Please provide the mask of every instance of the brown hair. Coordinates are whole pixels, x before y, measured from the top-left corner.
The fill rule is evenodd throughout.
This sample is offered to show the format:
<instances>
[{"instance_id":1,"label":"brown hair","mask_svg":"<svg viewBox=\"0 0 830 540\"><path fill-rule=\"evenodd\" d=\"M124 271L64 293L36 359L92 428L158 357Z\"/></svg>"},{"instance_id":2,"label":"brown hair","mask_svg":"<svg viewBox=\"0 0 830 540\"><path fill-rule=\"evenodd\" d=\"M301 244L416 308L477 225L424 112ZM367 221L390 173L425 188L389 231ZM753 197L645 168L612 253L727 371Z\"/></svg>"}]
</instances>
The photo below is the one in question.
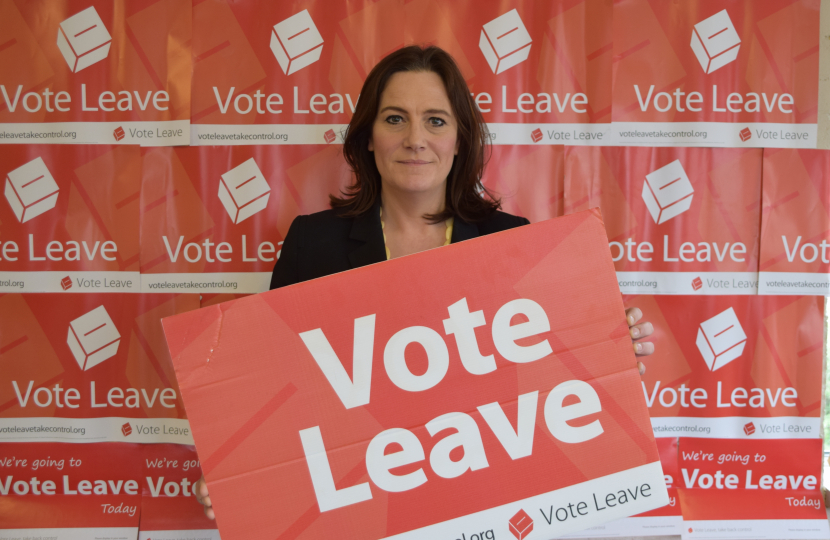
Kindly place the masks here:
<instances>
[{"instance_id":1,"label":"brown hair","mask_svg":"<svg viewBox=\"0 0 830 540\"><path fill-rule=\"evenodd\" d=\"M392 75L399 72L433 72L440 76L444 84L458 127L457 135L459 147L448 176L444 211L439 214L430 214L423 217L433 222L439 222L452 216L457 216L468 222L482 221L500 207L500 202L480 183L488 156L489 138L484 120L456 63L448 53L435 46L422 47L411 44L384 57L372 70L364 83L344 140L343 153L355 176L354 182L346 188L341 197L330 195L331 207L344 209L343 216L354 217L371 209L380 195L381 179L373 154L368 148L382 93Z\"/></svg>"}]
</instances>

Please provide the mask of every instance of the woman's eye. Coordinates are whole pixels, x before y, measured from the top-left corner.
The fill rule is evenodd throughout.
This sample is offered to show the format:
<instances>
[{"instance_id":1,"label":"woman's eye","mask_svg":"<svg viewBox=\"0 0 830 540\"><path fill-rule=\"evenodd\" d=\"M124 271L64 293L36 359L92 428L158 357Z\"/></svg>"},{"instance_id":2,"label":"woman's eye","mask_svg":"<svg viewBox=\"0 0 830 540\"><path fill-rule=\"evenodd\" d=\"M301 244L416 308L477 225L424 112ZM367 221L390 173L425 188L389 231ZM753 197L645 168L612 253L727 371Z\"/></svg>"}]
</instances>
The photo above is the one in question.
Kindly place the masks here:
<instances>
[{"instance_id":1,"label":"woman's eye","mask_svg":"<svg viewBox=\"0 0 830 540\"><path fill-rule=\"evenodd\" d=\"M431 117L429 120L430 124L434 127L438 127L446 125L446 123L443 119L436 117Z\"/></svg>"},{"instance_id":2,"label":"woman's eye","mask_svg":"<svg viewBox=\"0 0 830 540\"><path fill-rule=\"evenodd\" d=\"M398 124L402 122L403 120L401 116L397 115L392 115L388 117L387 117L386 121L391 124Z\"/></svg>"}]
</instances>

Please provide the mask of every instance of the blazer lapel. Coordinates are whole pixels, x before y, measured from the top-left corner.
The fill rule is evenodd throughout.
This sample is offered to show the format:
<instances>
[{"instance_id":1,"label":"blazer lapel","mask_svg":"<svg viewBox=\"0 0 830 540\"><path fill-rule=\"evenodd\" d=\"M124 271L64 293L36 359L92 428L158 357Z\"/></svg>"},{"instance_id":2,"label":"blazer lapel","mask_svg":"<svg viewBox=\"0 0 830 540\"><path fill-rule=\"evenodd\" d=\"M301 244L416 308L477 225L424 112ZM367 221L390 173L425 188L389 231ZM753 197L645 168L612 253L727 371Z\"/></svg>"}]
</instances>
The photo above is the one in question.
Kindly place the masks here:
<instances>
[{"instance_id":1,"label":"blazer lapel","mask_svg":"<svg viewBox=\"0 0 830 540\"><path fill-rule=\"evenodd\" d=\"M453 221L453 230L451 240L451 244L478 237L479 233L478 227L463 220L456 216Z\"/></svg>"},{"instance_id":2,"label":"blazer lapel","mask_svg":"<svg viewBox=\"0 0 830 540\"><path fill-rule=\"evenodd\" d=\"M386 260L385 246L380 221L379 204L375 204L372 209L358 217L354 218L349 238L364 243L349 253L349 260L353 269Z\"/></svg>"}]
</instances>

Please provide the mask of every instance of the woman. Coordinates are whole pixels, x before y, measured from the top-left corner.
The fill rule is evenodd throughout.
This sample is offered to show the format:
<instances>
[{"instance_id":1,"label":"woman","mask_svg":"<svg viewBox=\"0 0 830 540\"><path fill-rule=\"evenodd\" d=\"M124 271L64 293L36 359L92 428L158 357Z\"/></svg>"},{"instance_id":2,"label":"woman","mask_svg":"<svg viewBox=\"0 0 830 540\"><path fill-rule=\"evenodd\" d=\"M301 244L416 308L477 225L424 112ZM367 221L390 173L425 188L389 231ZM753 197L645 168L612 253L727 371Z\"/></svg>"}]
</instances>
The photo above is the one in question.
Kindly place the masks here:
<instances>
[{"instance_id":1,"label":"woman","mask_svg":"<svg viewBox=\"0 0 830 540\"><path fill-rule=\"evenodd\" d=\"M296 218L290 227L271 281L272 289L528 224L529 220L498 211L499 202L481 185L488 139L484 121L459 70L450 55L436 47L409 46L391 53L376 65L366 79L344 142L343 155L355 174L355 182L342 197L331 197L332 210ZM650 323L637 324L642 315L639 309L631 308L625 314L634 340L649 336L653 330ZM215 517L203 478L196 484L195 491L209 518ZM633 344L637 356L653 353L653 343ZM645 368L638 362L641 374Z\"/></svg>"}]
</instances>

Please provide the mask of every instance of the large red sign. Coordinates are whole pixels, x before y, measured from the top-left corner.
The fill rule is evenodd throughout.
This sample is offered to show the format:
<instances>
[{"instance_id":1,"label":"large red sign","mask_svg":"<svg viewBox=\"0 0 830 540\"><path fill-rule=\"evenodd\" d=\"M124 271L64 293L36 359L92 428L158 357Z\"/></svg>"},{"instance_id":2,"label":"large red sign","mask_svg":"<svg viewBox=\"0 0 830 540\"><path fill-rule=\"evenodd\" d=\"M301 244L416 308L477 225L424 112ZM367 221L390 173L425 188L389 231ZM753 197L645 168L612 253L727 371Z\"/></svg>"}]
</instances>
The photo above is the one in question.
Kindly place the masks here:
<instances>
[{"instance_id":1,"label":"large red sign","mask_svg":"<svg viewBox=\"0 0 830 540\"><path fill-rule=\"evenodd\" d=\"M563 534L668 504L663 477L646 410L601 222L594 211L577 214L331 276L164 320L165 330L222 535L261 538L287 533L301 537L337 536L347 538L462 536L487 531L505 537L511 527L532 528L542 537ZM292 486L267 498L242 496L275 485ZM568 305L568 318L554 315Z\"/></svg>"}]
</instances>

